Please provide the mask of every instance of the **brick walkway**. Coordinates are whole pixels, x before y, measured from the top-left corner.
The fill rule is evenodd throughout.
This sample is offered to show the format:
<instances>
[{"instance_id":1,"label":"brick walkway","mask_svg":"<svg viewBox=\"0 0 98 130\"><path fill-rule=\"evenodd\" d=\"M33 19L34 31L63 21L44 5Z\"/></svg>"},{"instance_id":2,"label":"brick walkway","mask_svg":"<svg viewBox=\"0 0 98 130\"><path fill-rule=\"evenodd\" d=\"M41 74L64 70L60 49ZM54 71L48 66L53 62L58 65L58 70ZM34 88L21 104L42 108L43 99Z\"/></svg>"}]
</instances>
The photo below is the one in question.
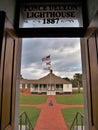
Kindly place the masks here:
<instances>
[{"instance_id":1,"label":"brick walkway","mask_svg":"<svg viewBox=\"0 0 98 130\"><path fill-rule=\"evenodd\" d=\"M67 130L67 127L62 116L61 111L59 108L60 107L57 107L56 101L54 96L48 96L47 102L46 103L41 112L37 122L36 126L34 130ZM53 106L49 106L48 104L50 101L51 99L53 103Z\"/></svg>"},{"instance_id":2,"label":"brick walkway","mask_svg":"<svg viewBox=\"0 0 98 130\"><path fill-rule=\"evenodd\" d=\"M68 130L67 126L63 118L61 111L62 108L66 108L79 107L83 107L83 105L69 105L57 104L55 98L55 96L48 96L47 101L45 104L31 105L33 104L21 104L21 106L28 106L35 107L33 106L40 108L41 108L41 110L39 118L38 117L37 123L34 129L35 130ZM53 106L50 106L48 105L50 101L51 99L53 103Z\"/></svg>"}]
</instances>

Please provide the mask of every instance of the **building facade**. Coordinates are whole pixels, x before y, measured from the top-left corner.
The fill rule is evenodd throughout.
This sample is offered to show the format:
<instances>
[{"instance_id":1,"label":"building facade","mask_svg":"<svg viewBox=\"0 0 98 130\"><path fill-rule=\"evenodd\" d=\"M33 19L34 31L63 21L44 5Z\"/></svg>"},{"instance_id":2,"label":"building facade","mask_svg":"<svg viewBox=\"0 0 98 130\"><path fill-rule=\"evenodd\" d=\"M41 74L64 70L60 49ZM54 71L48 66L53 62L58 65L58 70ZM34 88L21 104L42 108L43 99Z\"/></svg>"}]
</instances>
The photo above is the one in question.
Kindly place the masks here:
<instances>
[{"instance_id":1,"label":"building facade","mask_svg":"<svg viewBox=\"0 0 98 130\"><path fill-rule=\"evenodd\" d=\"M27 89L29 89L30 93L35 94L45 94L49 95L64 94L68 94L72 93L72 84L69 82L65 80L60 77L56 76L52 71L52 69L49 74L37 80L31 80L25 79L21 77L20 83L20 87L21 91L25 89L29 90Z\"/></svg>"}]
</instances>

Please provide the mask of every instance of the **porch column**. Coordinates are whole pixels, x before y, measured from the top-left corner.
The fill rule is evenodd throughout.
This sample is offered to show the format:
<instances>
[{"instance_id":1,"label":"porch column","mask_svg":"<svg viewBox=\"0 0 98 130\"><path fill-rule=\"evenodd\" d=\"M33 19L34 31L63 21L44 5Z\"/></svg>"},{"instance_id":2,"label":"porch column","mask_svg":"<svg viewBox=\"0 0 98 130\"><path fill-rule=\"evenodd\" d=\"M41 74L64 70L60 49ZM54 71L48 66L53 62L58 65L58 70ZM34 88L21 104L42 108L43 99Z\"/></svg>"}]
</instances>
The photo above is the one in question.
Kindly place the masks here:
<instances>
[{"instance_id":1,"label":"porch column","mask_svg":"<svg viewBox=\"0 0 98 130\"><path fill-rule=\"evenodd\" d=\"M40 92L40 84L38 84L38 92Z\"/></svg>"},{"instance_id":2,"label":"porch column","mask_svg":"<svg viewBox=\"0 0 98 130\"><path fill-rule=\"evenodd\" d=\"M30 85L30 92L32 92L32 89L33 85L31 83Z\"/></svg>"},{"instance_id":3,"label":"porch column","mask_svg":"<svg viewBox=\"0 0 98 130\"><path fill-rule=\"evenodd\" d=\"M22 88L22 84L20 84L20 88Z\"/></svg>"},{"instance_id":4,"label":"porch column","mask_svg":"<svg viewBox=\"0 0 98 130\"><path fill-rule=\"evenodd\" d=\"M25 88L27 88L27 84L25 84Z\"/></svg>"},{"instance_id":5,"label":"porch column","mask_svg":"<svg viewBox=\"0 0 98 130\"><path fill-rule=\"evenodd\" d=\"M54 88L55 90L56 92L56 83Z\"/></svg>"}]
</instances>

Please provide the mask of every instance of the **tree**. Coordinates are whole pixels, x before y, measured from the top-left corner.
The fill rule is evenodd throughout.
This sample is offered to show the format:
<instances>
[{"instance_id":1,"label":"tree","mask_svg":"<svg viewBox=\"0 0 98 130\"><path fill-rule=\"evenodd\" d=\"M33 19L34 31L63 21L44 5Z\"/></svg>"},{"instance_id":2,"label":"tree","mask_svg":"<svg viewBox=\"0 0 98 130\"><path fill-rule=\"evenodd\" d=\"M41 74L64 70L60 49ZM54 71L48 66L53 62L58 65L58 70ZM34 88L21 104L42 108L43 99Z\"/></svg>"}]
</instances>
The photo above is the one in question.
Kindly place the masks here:
<instances>
[{"instance_id":1,"label":"tree","mask_svg":"<svg viewBox=\"0 0 98 130\"><path fill-rule=\"evenodd\" d=\"M82 74L78 73L74 73L76 74L73 76L73 79L75 83L78 88L78 93L80 93L80 87L82 87Z\"/></svg>"},{"instance_id":2,"label":"tree","mask_svg":"<svg viewBox=\"0 0 98 130\"><path fill-rule=\"evenodd\" d=\"M67 77L66 77L62 79L66 79L65 80L70 82L70 79Z\"/></svg>"}]
</instances>

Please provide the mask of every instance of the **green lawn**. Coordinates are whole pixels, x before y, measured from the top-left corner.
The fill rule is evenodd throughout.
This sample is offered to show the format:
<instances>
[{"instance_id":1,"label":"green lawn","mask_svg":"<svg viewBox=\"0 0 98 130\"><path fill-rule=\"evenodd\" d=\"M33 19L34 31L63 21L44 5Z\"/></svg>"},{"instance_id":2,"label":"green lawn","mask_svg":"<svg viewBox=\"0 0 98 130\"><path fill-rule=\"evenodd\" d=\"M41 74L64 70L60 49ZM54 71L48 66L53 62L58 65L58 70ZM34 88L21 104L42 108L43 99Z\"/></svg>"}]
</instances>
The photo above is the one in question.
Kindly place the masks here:
<instances>
[{"instance_id":1,"label":"green lawn","mask_svg":"<svg viewBox=\"0 0 98 130\"><path fill-rule=\"evenodd\" d=\"M72 123L77 112L79 112L83 114L84 113L83 110L85 109L81 108L65 108L67 109L62 109L62 113L65 121L66 122L68 127L70 127Z\"/></svg>"},{"instance_id":2,"label":"green lawn","mask_svg":"<svg viewBox=\"0 0 98 130\"><path fill-rule=\"evenodd\" d=\"M41 104L46 102L47 96L34 96L36 95L32 96L27 96L21 93L20 96L20 104Z\"/></svg>"},{"instance_id":3,"label":"green lawn","mask_svg":"<svg viewBox=\"0 0 98 130\"><path fill-rule=\"evenodd\" d=\"M79 94L74 94L70 96L56 96L56 99L57 103L61 104L65 104L69 105L72 104L83 104L83 94L81 93Z\"/></svg>"},{"instance_id":4,"label":"green lawn","mask_svg":"<svg viewBox=\"0 0 98 130\"><path fill-rule=\"evenodd\" d=\"M60 104L83 104L83 94L72 94L74 95L66 96L68 95L64 96L66 95L62 96L60 95L54 96L56 97L56 101ZM47 96L36 96L38 95L34 96L36 95L32 96L34 95L30 96L25 96L25 95L21 93L20 96L20 104L38 104L45 103L47 98ZM79 112L83 113L83 108L69 108L67 109L62 109L62 114L63 112L64 119L66 122L68 126L68 128L71 124L77 112ZM37 118L38 118L40 111L41 110L37 108L27 107L20 107L20 113L24 111L28 114L28 118L29 117L31 121L33 126L35 126Z\"/></svg>"},{"instance_id":5,"label":"green lawn","mask_svg":"<svg viewBox=\"0 0 98 130\"><path fill-rule=\"evenodd\" d=\"M30 120L32 125L33 125L33 128L36 124L36 122L38 118L40 113L40 109L39 108L29 107L20 107L20 113L25 112L26 112ZM24 123L24 118L23 120L23 125Z\"/></svg>"}]
</instances>

